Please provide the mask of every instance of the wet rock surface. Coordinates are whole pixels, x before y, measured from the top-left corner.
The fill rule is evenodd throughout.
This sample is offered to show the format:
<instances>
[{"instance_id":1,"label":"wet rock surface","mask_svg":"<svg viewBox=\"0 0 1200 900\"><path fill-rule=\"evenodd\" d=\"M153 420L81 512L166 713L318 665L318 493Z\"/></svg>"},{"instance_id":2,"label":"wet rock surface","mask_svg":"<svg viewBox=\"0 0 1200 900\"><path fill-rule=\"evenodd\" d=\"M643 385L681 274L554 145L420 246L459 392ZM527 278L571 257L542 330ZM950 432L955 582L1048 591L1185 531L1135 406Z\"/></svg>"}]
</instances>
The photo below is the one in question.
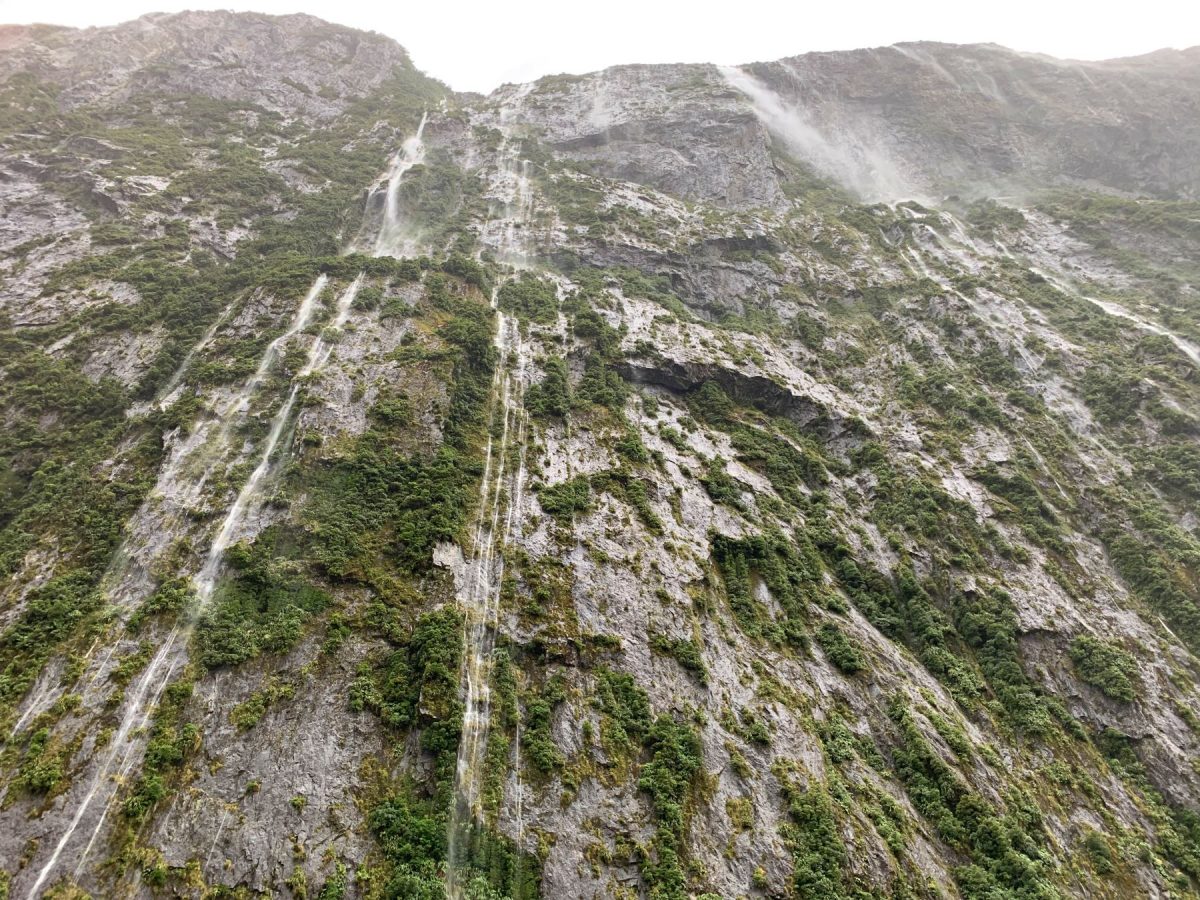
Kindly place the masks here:
<instances>
[{"instance_id":1,"label":"wet rock surface","mask_svg":"<svg viewBox=\"0 0 1200 900\"><path fill-rule=\"evenodd\" d=\"M0 136L0 453L0 867L11 895L367 897L461 895L512 898L1196 896L1200 799L1196 601L1197 269L1196 50L1099 63L1071 63L989 47L913 44L743 66L627 66L458 97L419 77L394 41L300 16L184 12L102 29L0 29L0 87L46 120ZM164 115L163 133L122 113L143 105ZM94 124L65 134L55 118L78 114Z\"/></svg>"}]
</instances>

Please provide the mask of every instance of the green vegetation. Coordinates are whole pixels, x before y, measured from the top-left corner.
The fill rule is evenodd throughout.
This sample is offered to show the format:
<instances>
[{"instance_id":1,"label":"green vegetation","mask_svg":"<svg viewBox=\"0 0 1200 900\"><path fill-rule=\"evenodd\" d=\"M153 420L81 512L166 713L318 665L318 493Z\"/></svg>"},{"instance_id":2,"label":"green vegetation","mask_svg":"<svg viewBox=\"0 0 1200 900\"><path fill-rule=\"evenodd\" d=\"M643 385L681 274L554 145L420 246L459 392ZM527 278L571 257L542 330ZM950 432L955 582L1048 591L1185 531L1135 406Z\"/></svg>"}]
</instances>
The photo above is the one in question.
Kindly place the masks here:
<instances>
[{"instance_id":1,"label":"green vegetation","mask_svg":"<svg viewBox=\"0 0 1200 900\"><path fill-rule=\"evenodd\" d=\"M893 752L894 766L914 806L935 828L939 837L954 849L966 854L972 862L955 869L956 882L964 897L973 900L1007 896L1051 900L1060 896L1047 877L1044 827L1038 809L1030 799L1011 798L1008 812L1000 813L967 786L928 744L910 711L897 698L889 712L898 732L898 744Z\"/></svg>"},{"instance_id":2,"label":"green vegetation","mask_svg":"<svg viewBox=\"0 0 1200 900\"><path fill-rule=\"evenodd\" d=\"M525 406L531 415L542 419L563 418L569 413L571 406L571 395L568 370L565 361L559 357L550 357L543 363L545 374L540 381L530 386L525 395Z\"/></svg>"},{"instance_id":3,"label":"green vegetation","mask_svg":"<svg viewBox=\"0 0 1200 900\"><path fill-rule=\"evenodd\" d=\"M652 650L673 659L696 678L702 684L706 683L707 673L699 647L693 640L685 638L671 638L659 632L651 632L649 639L649 644Z\"/></svg>"},{"instance_id":4,"label":"green vegetation","mask_svg":"<svg viewBox=\"0 0 1200 900\"><path fill-rule=\"evenodd\" d=\"M523 321L527 321L542 325L552 325L557 321L558 307L556 287L552 280L523 271L517 278L505 282L499 290L498 301L500 308L517 316Z\"/></svg>"},{"instance_id":5,"label":"green vegetation","mask_svg":"<svg viewBox=\"0 0 1200 900\"><path fill-rule=\"evenodd\" d=\"M241 730L248 730L258 724L272 706L283 700L291 699L296 691L292 684L274 679L269 679L263 688L257 691L246 701L234 707L230 714L230 721Z\"/></svg>"},{"instance_id":6,"label":"green vegetation","mask_svg":"<svg viewBox=\"0 0 1200 900\"><path fill-rule=\"evenodd\" d=\"M1005 228L1018 231L1026 225L1027 221L1021 210L995 202L989 198L973 202L966 211L966 220L983 234L991 237L998 231Z\"/></svg>"},{"instance_id":7,"label":"green vegetation","mask_svg":"<svg viewBox=\"0 0 1200 900\"><path fill-rule=\"evenodd\" d=\"M601 716L601 746L611 766L622 766L644 754L647 758L638 773L638 788L649 797L656 830L641 858L642 875L650 896L664 900L684 900L688 895L683 859L687 830L688 808L702 771L702 746L696 729L665 715L654 718L645 693L628 674L601 668L596 671L595 705Z\"/></svg>"},{"instance_id":8,"label":"green vegetation","mask_svg":"<svg viewBox=\"0 0 1200 900\"><path fill-rule=\"evenodd\" d=\"M417 900L443 900L445 892L439 873L446 854L446 818L429 803L414 799L416 788L410 785L407 790L398 791L372 809L369 818L369 826L387 866L382 896L392 898L413 898Z\"/></svg>"},{"instance_id":9,"label":"green vegetation","mask_svg":"<svg viewBox=\"0 0 1200 900\"><path fill-rule=\"evenodd\" d=\"M863 653L839 627L829 621L819 627L816 633L817 642L833 665L843 673L853 675L867 668L867 659Z\"/></svg>"},{"instance_id":10,"label":"green vegetation","mask_svg":"<svg viewBox=\"0 0 1200 900\"><path fill-rule=\"evenodd\" d=\"M808 604L820 600L821 560L810 543L801 535L790 541L779 531L739 540L716 534L711 536L712 554L721 574L734 618L743 631L755 637L762 637L776 644L803 651L809 646L806 627ZM783 612L781 618L770 617L756 594L756 584L764 585Z\"/></svg>"},{"instance_id":11,"label":"green vegetation","mask_svg":"<svg viewBox=\"0 0 1200 900\"><path fill-rule=\"evenodd\" d=\"M650 842L648 858L644 861L642 871L644 881L653 900L686 900L688 893L682 862L687 825L686 806L702 767L702 747L695 729L664 715L656 719L646 735L645 745L651 759L640 769L637 787L649 796L655 823L655 832Z\"/></svg>"},{"instance_id":12,"label":"green vegetation","mask_svg":"<svg viewBox=\"0 0 1200 900\"><path fill-rule=\"evenodd\" d=\"M591 511L593 501L589 477L581 475L555 485L537 487L538 501L544 511L561 522L570 521L573 516Z\"/></svg>"},{"instance_id":13,"label":"green vegetation","mask_svg":"<svg viewBox=\"0 0 1200 900\"><path fill-rule=\"evenodd\" d=\"M652 714L647 696L629 674L602 668L596 671L595 706L602 713L601 732L601 745L606 755L612 760L626 759L637 753L653 722Z\"/></svg>"},{"instance_id":14,"label":"green vegetation","mask_svg":"<svg viewBox=\"0 0 1200 900\"><path fill-rule=\"evenodd\" d=\"M124 801L122 809L132 828L145 819L160 801L169 794L171 780L176 776L187 755L198 748L201 740L199 726L185 721L182 715L193 690L193 681L187 676L167 686L163 700L156 709L141 772Z\"/></svg>"},{"instance_id":15,"label":"green vegetation","mask_svg":"<svg viewBox=\"0 0 1200 900\"><path fill-rule=\"evenodd\" d=\"M1060 518L1050 504L1046 502L1037 486L1029 476L1019 470L1008 476L994 467L986 471L975 473L974 478L987 487L992 494L1011 505L1014 518L1023 532L1032 542L1052 550L1061 557L1066 558L1071 554L1062 539Z\"/></svg>"},{"instance_id":16,"label":"green vegetation","mask_svg":"<svg viewBox=\"0 0 1200 900\"><path fill-rule=\"evenodd\" d=\"M33 794L49 794L62 782L69 760L68 748L56 746L52 741L49 729L41 728L31 735L26 745L17 780L23 789Z\"/></svg>"},{"instance_id":17,"label":"green vegetation","mask_svg":"<svg viewBox=\"0 0 1200 900\"><path fill-rule=\"evenodd\" d=\"M221 583L210 605L203 612L197 625L195 637L199 660L207 667L235 665L266 651L278 653L292 647L300 636L305 621L328 607L330 599L327 593L307 583L288 559L273 554L280 540L279 529L274 526L260 534L253 544L236 544L224 556L231 573Z\"/></svg>"},{"instance_id":18,"label":"green vegetation","mask_svg":"<svg viewBox=\"0 0 1200 900\"><path fill-rule=\"evenodd\" d=\"M564 301L563 310L568 314L570 331L575 339L586 344L583 372L571 398L572 406L580 410L596 405L620 413L629 394L629 386L614 367L621 358L620 348L621 332L609 325L592 304L602 303L606 297L602 284L592 272L590 278L584 280L582 286Z\"/></svg>"},{"instance_id":19,"label":"green vegetation","mask_svg":"<svg viewBox=\"0 0 1200 900\"><path fill-rule=\"evenodd\" d=\"M1047 736L1053 731L1056 719L1073 730L1077 729L1059 702L1045 695L1027 676L1023 667L1017 637L1018 630L1017 619L1008 594L998 588L968 596L955 591L950 594L955 627L964 640L972 649L981 670L995 694L1006 717L1017 727L1031 734Z\"/></svg>"},{"instance_id":20,"label":"green vegetation","mask_svg":"<svg viewBox=\"0 0 1200 900\"><path fill-rule=\"evenodd\" d=\"M351 710L372 710L389 726L400 729L421 728L421 747L433 755L436 762L435 781L444 788L452 781L462 713L458 687L462 649L462 616L454 607L444 607L437 611L419 616L408 634L394 626L388 628L389 637L395 648L378 666L362 668L351 692ZM373 613L380 617L395 615L382 606Z\"/></svg>"},{"instance_id":21,"label":"green vegetation","mask_svg":"<svg viewBox=\"0 0 1200 900\"><path fill-rule=\"evenodd\" d=\"M719 458L715 457L710 460L700 481L712 500L717 503L724 503L735 508L741 508L742 502L742 493L745 488L743 484L728 475L724 461Z\"/></svg>"},{"instance_id":22,"label":"green vegetation","mask_svg":"<svg viewBox=\"0 0 1200 900\"><path fill-rule=\"evenodd\" d=\"M562 680L551 678L541 690L527 699L525 705L525 718L523 740L524 757L538 774L545 776L549 775L561 768L566 760L554 742L551 730L552 719L555 707L565 699L565 689Z\"/></svg>"},{"instance_id":23,"label":"green vegetation","mask_svg":"<svg viewBox=\"0 0 1200 900\"><path fill-rule=\"evenodd\" d=\"M618 468L597 473L590 477L591 488L597 492L605 492L618 499L622 500L633 508L642 524L653 534L661 534L663 530L662 522L652 508L647 485L654 483L638 476L628 468Z\"/></svg>"},{"instance_id":24,"label":"green vegetation","mask_svg":"<svg viewBox=\"0 0 1200 900\"><path fill-rule=\"evenodd\" d=\"M380 869L371 873L371 881L379 896L399 900L444 897L443 871L447 862L450 803L463 710L459 692L464 619L452 604L418 616L407 626L407 607L415 597L405 596L374 603L366 618L394 648L382 658L363 665L351 690L350 709L373 712L399 735L418 733L417 746L433 761L427 783L406 777L391 783L368 811L368 823L382 859ZM488 828L470 825L460 839L458 862L465 867L470 896L498 900L532 900L537 897L541 871L537 861L523 854ZM501 711L496 725L504 726L505 693L501 688ZM498 672L506 668L498 662Z\"/></svg>"},{"instance_id":25,"label":"green vegetation","mask_svg":"<svg viewBox=\"0 0 1200 900\"><path fill-rule=\"evenodd\" d=\"M449 798L462 713L458 692L458 678L462 648L462 617L452 606L419 617L409 629L404 628L398 612L380 603L370 615L383 629L394 649L376 664L364 664L351 690L350 709L374 711L386 725L402 732L418 728L421 748L434 758L432 788L428 791L413 782L402 782L369 811L369 825L384 858L384 897L441 897L440 871L446 855Z\"/></svg>"},{"instance_id":26,"label":"green vegetation","mask_svg":"<svg viewBox=\"0 0 1200 900\"><path fill-rule=\"evenodd\" d=\"M612 362L601 354L594 352L585 358L583 374L572 396L573 407L582 407L594 405L617 411L622 409L629 392L628 386L619 373L612 369Z\"/></svg>"},{"instance_id":27,"label":"green vegetation","mask_svg":"<svg viewBox=\"0 0 1200 900\"><path fill-rule=\"evenodd\" d=\"M763 421L762 415L738 408L719 384L711 380L703 383L687 397L689 408L697 419L729 434L739 461L763 474L782 497L797 505L804 503L800 487L820 488L827 483L829 462L816 441L784 418L768 420L770 428L761 427L752 421ZM715 466L706 473L705 487L718 492L717 500L727 499L730 492L736 489L715 472ZM768 408L769 404L758 389L751 389L750 396Z\"/></svg>"},{"instance_id":28,"label":"green vegetation","mask_svg":"<svg viewBox=\"0 0 1200 900\"><path fill-rule=\"evenodd\" d=\"M1128 519L1118 513L1102 524L1101 534L1110 557L1117 570L1149 607L1162 615L1173 630L1193 652L1200 651L1200 589L1200 540L1178 528L1163 512L1147 504L1126 497L1123 507ZM1127 525L1130 520L1139 531L1132 533Z\"/></svg>"},{"instance_id":29,"label":"green vegetation","mask_svg":"<svg viewBox=\"0 0 1200 900\"><path fill-rule=\"evenodd\" d=\"M371 412L372 427L345 453L301 479L311 495L302 512L308 524L305 554L329 577L385 584L387 566L415 572L429 566L434 545L459 538L475 502L475 486L482 470L476 451L485 423L485 410L496 359L492 342L493 316L474 288L482 273L463 272L469 283L434 273L426 277L424 312L445 319L439 333L443 347L408 350L406 360L419 365L435 365L446 375L450 396L442 424L443 443L431 452L409 453L398 439L411 425L410 402L384 394Z\"/></svg>"},{"instance_id":30,"label":"green vegetation","mask_svg":"<svg viewBox=\"0 0 1200 900\"><path fill-rule=\"evenodd\" d=\"M1132 656L1117 646L1088 635L1081 635L1073 640L1069 649L1070 657L1081 678L1099 689L1109 697L1126 702L1134 700L1137 694L1136 688L1138 671L1136 662Z\"/></svg>"},{"instance_id":31,"label":"green vegetation","mask_svg":"<svg viewBox=\"0 0 1200 900\"><path fill-rule=\"evenodd\" d=\"M782 834L793 855L794 866L792 884L796 897L805 900L857 900L868 895L855 887L853 875L847 869L846 851L828 791L821 784L811 784L804 790L785 774L781 779L791 821L783 827Z\"/></svg>"}]
</instances>

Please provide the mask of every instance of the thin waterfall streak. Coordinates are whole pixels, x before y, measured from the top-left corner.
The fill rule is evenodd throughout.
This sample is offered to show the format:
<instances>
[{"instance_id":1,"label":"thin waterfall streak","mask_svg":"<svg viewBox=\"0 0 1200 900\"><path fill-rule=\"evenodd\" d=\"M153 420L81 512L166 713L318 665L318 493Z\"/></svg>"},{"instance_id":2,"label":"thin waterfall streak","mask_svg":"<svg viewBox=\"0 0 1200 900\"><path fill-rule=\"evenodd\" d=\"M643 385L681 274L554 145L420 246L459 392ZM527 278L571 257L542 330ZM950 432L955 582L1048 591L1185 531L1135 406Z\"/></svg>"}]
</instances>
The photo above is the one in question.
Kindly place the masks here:
<instances>
[{"instance_id":1,"label":"thin waterfall streak","mask_svg":"<svg viewBox=\"0 0 1200 900\"><path fill-rule=\"evenodd\" d=\"M146 692L164 656L173 646L179 629L177 624L140 679L133 700L90 787L33 886L30 896L35 896L54 869L62 853L74 835L108 775L118 752L133 731L131 727L139 709L144 707L143 722L147 720L166 682L160 685L149 705L145 703ZM284 335L270 343L253 377L235 397L248 399L271 364L282 340L293 335L305 327L312 308L327 279L321 274L304 299L292 325ZM196 429L188 441L174 453L157 478L153 496L165 497L169 489L182 477L184 466L193 454L207 445L210 428L207 424ZM77 875L85 863L106 818L116 792L114 788L75 869ZM105 581L120 583L127 573L129 557L124 540L113 558L123 562L105 574ZM218 448L233 427L226 416L242 408L242 402L230 404L223 412L225 419L219 432ZM114 641L100 666L92 669L87 688L93 687L117 648ZM173 509L159 525L173 528L183 516L179 509ZM187 495L198 494L212 469L210 465L202 475L197 486ZM127 761L135 748L130 744L122 761L122 768L128 770ZM144 505L135 516L135 521L147 514L148 508ZM167 672L167 678L174 669L173 665Z\"/></svg>"},{"instance_id":2,"label":"thin waterfall streak","mask_svg":"<svg viewBox=\"0 0 1200 900\"><path fill-rule=\"evenodd\" d=\"M244 484L222 523L211 545L204 564L195 580L197 590L199 611L204 611L214 594L224 553L233 542L233 538L245 517L245 513L271 466L271 460L299 392L299 384L294 384L287 398L276 415L260 456L258 464Z\"/></svg>"},{"instance_id":3,"label":"thin waterfall streak","mask_svg":"<svg viewBox=\"0 0 1200 900\"><path fill-rule=\"evenodd\" d=\"M210 603L219 579L221 562L270 469L273 458L299 393L300 383L294 383L286 400L274 417L257 466L239 492L210 547L205 562L195 580L198 602L181 634L185 639L190 635L197 617ZM153 702L145 705L139 730L147 725L158 700L181 660L174 659L170 662L157 688ZM323 338L318 338L310 349L307 361L299 376L310 374L327 359ZM108 811L106 807L80 860L76 872L81 870L88 857ZM136 762L131 744L122 763L121 778L125 777ZM357 280L343 295L339 306L348 307L357 291ZM311 310L305 315L297 317L297 323L303 323L293 334L306 327L311 317ZM320 294L315 285L310 297ZM166 646L171 647L177 642L172 640Z\"/></svg>"},{"instance_id":4,"label":"thin waterfall streak","mask_svg":"<svg viewBox=\"0 0 1200 900\"><path fill-rule=\"evenodd\" d=\"M229 815L229 810L227 806L223 812L219 825L213 840L207 853L201 871L203 872L207 867L210 861L218 843Z\"/></svg>"},{"instance_id":5,"label":"thin waterfall streak","mask_svg":"<svg viewBox=\"0 0 1200 900\"><path fill-rule=\"evenodd\" d=\"M517 829L517 865L520 866L522 849L524 845L523 794L523 785L521 779L521 730L520 715L516 719L514 742L514 768L516 775L514 793L515 816Z\"/></svg>"},{"instance_id":6,"label":"thin waterfall streak","mask_svg":"<svg viewBox=\"0 0 1200 900\"><path fill-rule=\"evenodd\" d=\"M514 535L525 476L525 417L522 401L525 362L518 321L498 309L498 288L492 293L491 304L497 315L497 329L494 341L499 359L492 383L492 407L479 509L476 517L471 565L459 600L464 604L466 649L463 661L464 718L455 769L456 777L449 833L447 894L453 900L463 897L462 875L467 861L462 843L470 827L482 818L483 763L490 734L494 653L505 564L503 546ZM502 154L499 180L512 192L504 204L505 220L485 224L483 233L497 241L497 257L515 269L527 268L528 256L520 250L519 228L528 222L532 208L526 168L507 150ZM521 443L515 456L516 474L509 467L513 440ZM490 435L497 424L500 434L494 442Z\"/></svg>"},{"instance_id":7,"label":"thin waterfall streak","mask_svg":"<svg viewBox=\"0 0 1200 900\"><path fill-rule=\"evenodd\" d=\"M117 778L73 872L78 879L105 824L120 785L137 763L140 742L131 739L145 730L169 681L186 658L186 641L214 592L222 557L269 470L272 459L301 388L297 380L273 421L257 466L235 499L211 544L204 564L195 579L197 602L182 621L176 623L142 675L110 748L75 814L33 886L30 896L34 898L57 864L59 858L80 825L83 818L117 763ZM232 415L241 415L248 409L250 398L271 368L283 343L309 326L328 278L324 273L318 277L303 300L288 330L269 344L252 378L225 408L218 436L223 440L233 429ZM314 341L300 375L311 374L328 360L327 343L323 336ZM343 310L348 310L361 283L360 277L341 295L334 321L339 329L344 323ZM173 478L179 473L168 466ZM206 480L211 467L200 477ZM176 646L182 643L182 649L176 653Z\"/></svg>"},{"instance_id":8,"label":"thin waterfall streak","mask_svg":"<svg viewBox=\"0 0 1200 900\"><path fill-rule=\"evenodd\" d=\"M244 411L249 405L250 395L265 379L267 374L277 359L279 348L294 336L306 328L311 323L318 299L328 281L328 275L321 274L317 278L302 302L292 324L286 332L271 341L249 383L249 390L244 392L237 398L234 407L237 411Z\"/></svg>"},{"instance_id":9,"label":"thin waterfall streak","mask_svg":"<svg viewBox=\"0 0 1200 900\"><path fill-rule=\"evenodd\" d=\"M171 458L158 477L152 496L168 499L183 477L185 467L196 453L210 446L217 452L224 446L249 407L250 400L276 361L282 345L309 325L318 299L329 278L323 274L317 277L302 301L287 330L268 344L253 375L219 412L217 433L210 438L213 422L207 422L198 427ZM197 501L216 466L216 460L212 458L199 475L186 485L180 503L168 506L168 524L174 526L182 519L185 509ZM149 511L143 507L138 515L143 516Z\"/></svg>"},{"instance_id":10,"label":"thin waterfall streak","mask_svg":"<svg viewBox=\"0 0 1200 900\"><path fill-rule=\"evenodd\" d=\"M222 311L200 340L191 348L166 384L158 393L156 404L161 411L166 409L170 397L181 384L195 357L201 352L207 348L220 328L228 319L237 302L235 297Z\"/></svg>"},{"instance_id":11,"label":"thin waterfall streak","mask_svg":"<svg viewBox=\"0 0 1200 900\"><path fill-rule=\"evenodd\" d=\"M86 845L78 860L73 874L77 881L80 876L118 795L115 788L109 796ZM144 706L144 711L136 726L128 735L135 736L141 734L148 726L152 715L175 670L174 659L159 681L150 700ZM137 762L135 752L137 745L131 740L127 745L116 774L113 780L118 786L124 782Z\"/></svg>"},{"instance_id":12,"label":"thin waterfall streak","mask_svg":"<svg viewBox=\"0 0 1200 900\"><path fill-rule=\"evenodd\" d=\"M311 346L305 363L300 370L285 401L275 415L260 455L258 465L244 484L222 523L196 580L200 612L206 607L215 590L224 553L228 549L257 497L264 481L271 470L273 458L289 421L301 388L301 380L320 370L328 361L333 350L324 332ZM340 295L330 330L341 330L361 284L361 275Z\"/></svg>"},{"instance_id":13,"label":"thin waterfall streak","mask_svg":"<svg viewBox=\"0 0 1200 900\"><path fill-rule=\"evenodd\" d=\"M1200 366L1200 346L1151 321L1142 318L1119 304L1087 295L1073 288L1061 280L1039 269L1033 268L1029 270L1043 278L1060 292L1068 296L1079 298L1095 306L1111 316L1128 321L1141 330L1166 338L1195 365Z\"/></svg>"},{"instance_id":14,"label":"thin waterfall streak","mask_svg":"<svg viewBox=\"0 0 1200 900\"><path fill-rule=\"evenodd\" d=\"M127 713L111 742L109 751L105 755L104 761L94 777L88 792L79 806L69 826L63 833L50 858L39 874L29 893L30 898L38 898L40 889L53 870L62 852L77 829L96 794L107 779L112 765L122 745L130 735L134 717ZM131 712L143 699L149 688L150 679L144 676L139 679ZM170 633L167 640L152 660L151 667L168 652L179 629L177 624ZM94 841L94 834L88 845Z\"/></svg>"},{"instance_id":15,"label":"thin waterfall streak","mask_svg":"<svg viewBox=\"0 0 1200 900\"><path fill-rule=\"evenodd\" d=\"M20 733L26 723L35 718L53 705L53 701L43 708L42 704L48 695L53 694L52 690L47 688L39 692L27 701L25 710L10 730L10 736L14 736ZM99 644L100 639L96 638L83 657L86 662ZM116 648L116 643L109 645L109 651L105 656L104 662L111 658Z\"/></svg>"}]
</instances>

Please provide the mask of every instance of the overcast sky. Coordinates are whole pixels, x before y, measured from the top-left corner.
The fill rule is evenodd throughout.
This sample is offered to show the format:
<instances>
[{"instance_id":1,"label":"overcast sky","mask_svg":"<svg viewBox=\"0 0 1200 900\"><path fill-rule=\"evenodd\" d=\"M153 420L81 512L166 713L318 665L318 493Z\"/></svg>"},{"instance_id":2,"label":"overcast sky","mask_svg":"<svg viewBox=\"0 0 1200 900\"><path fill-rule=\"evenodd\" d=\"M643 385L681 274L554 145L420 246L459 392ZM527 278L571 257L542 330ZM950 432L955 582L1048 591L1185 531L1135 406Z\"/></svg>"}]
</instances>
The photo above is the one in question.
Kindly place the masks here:
<instances>
[{"instance_id":1,"label":"overcast sky","mask_svg":"<svg viewBox=\"0 0 1200 900\"><path fill-rule=\"evenodd\" d=\"M383 32L406 46L418 66L458 90L488 91L502 83L562 72L580 73L627 62L709 62L737 64L813 51L878 46L904 41L994 42L1018 49L1084 60L1133 55L1165 47L1181 48L1200 44L1200 2L1189 0L998 0L982 3L963 0L735 0L717 3L706 0L496 0L470 3L457 0L252 0L248 3L155 0L0 0L0 23L47 22L77 26L114 24L151 11L208 8L251 9L268 13L307 12L337 23Z\"/></svg>"}]
</instances>

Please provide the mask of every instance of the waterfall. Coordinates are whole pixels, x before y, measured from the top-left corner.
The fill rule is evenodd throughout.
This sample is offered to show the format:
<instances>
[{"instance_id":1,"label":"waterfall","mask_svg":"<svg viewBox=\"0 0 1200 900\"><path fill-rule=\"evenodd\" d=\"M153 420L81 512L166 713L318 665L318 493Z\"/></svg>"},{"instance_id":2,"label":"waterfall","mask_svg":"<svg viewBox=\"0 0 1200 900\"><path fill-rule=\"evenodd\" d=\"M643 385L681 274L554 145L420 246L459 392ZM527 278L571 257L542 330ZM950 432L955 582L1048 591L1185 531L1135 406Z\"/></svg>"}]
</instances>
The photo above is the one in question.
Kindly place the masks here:
<instances>
[{"instance_id":1,"label":"waterfall","mask_svg":"<svg viewBox=\"0 0 1200 900\"><path fill-rule=\"evenodd\" d=\"M428 117L427 111L422 117L415 134L404 142L392 161L387 178L384 218L374 248L374 256L398 256L411 254L410 237L406 235L404 225L399 208L399 190L405 174L424 160L425 148L422 137Z\"/></svg>"},{"instance_id":2,"label":"waterfall","mask_svg":"<svg viewBox=\"0 0 1200 900\"><path fill-rule=\"evenodd\" d=\"M143 734L163 693L175 672L186 664L189 639L198 618L210 602L217 584L223 553L235 539L247 513L260 498L276 450L288 424L300 390L302 378L319 370L327 361L332 349L325 334L311 344L305 363L295 379L285 401L275 414L258 456L259 461L228 510L211 543L203 565L194 580L198 602L176 622L159 649L127 693L126 709L106 753L73 817L31 889L30 897L36 897L99 794L107 790L108 796L74 868L78 878L98 838L117 795L117 789L131 773L144 746ZM284 343L310 325L328 276L320 275L304 298L288 330L269 343L254 373L222 409L219 437L225 438L247 410L252 396L267 376ZM328 331L342 328L361 283L361 275L339 296L336 312ZM185 454L180 454L165 466L159 478L160 484L178 477ZM201 482L190 485L184 494L197 493L211 470L211 466L200 475Z\"/></svg>"},{"instance_id":3,"label":"waterfall","mask_svg":"<svg viewBox=\"0 0 1200 900\"><path fill-rule=\"evenodd\" d=\"M216 334L229 318L236 304L236 298L225 307L202 337L188 352L166 384L158 393L158 397L155 404L160 410L165 410L170 404L172 396L182 383L184 377L196 356L208 348Z\"/></svg>"},{"instance_id":4,"label":"waterfall","mask_svg":"<svg viewBox=\"0 0 1200 900\"><path fill-rule=\"evenodd\" d=\"M498 445L488 437L478 513L473 531L471 560L459 597L465 616L465 646L463 666L464 715L456 762L454 792L448 836L447 896L453 900L462 900L470 846L465 840L483 817L482 797L486 755L491 723L491 685L504 565L502 545L513 538L519 525L526 480L526 416L523 405L523 388L529 353L521 337L519 322L498 308L499 287L494 289L491 302L497 318L496 344L499 359L492 386L492 422L499 416L500 434ZM527 164L517 159L516 149L508 145L501 149L501 166L498 178L504 204L504 216L485 225L484 238L495 237L499 258L517 269L527 268L530 260L524 246L524 231L532 216L532 197ZM517 447L516 471L509 472L509 445L515 439Z\"/></svg>"},{"instance_id":5,"label":"waterfall","mask_svg":"<svg viewBox=\"0 0 1200 900\"><path fill-rule=\"evenodd\" d=\"M767 84L741 68L725 67L717 68L727 84L746 97L759 121L800 159L812 165L817 171L868 201L894 201L918 196L883 149L871 140L865 140L844 127L834 131L820 129L804 109L785 100ZM863 123L858 130L868 132L870 127Z\"/></svg>"},{"instance_id":6,"label":"waterfall","mask_svg":"<svg viewBox=\"0 0 1200 900\"><path fill-rule=\"evenodd\" d=\"M1037 268L1030 268L1031 272L1041 277L1063 294L1081 299L1095 306L1111 316L1128 321L1141 330L1166 338L1195 365L1200 366L1200 346L1180 336L1158 324L1138 316L1120 304L1084 294L1074 289L1058 278Z\"/></svg>"},{"instance_id":7,"label":"waterfall","mask_svg":"<svg viewBox=\"0 0 1200 900\"><path fill-rule=\"evenodd\" d=\"M235 429L243 422L252 397L278 358L279 348L310 323L316 302L328 279L321 274L306 294L287 330L268 344L252 376L232 395L192 428L187 436L172 445L147 497L133 516L102 580L105 592L114 606L126 614L148 588L147 584L130 585L128 581L148 568L148 561L137 559L132 549L141 539L148 547L146 554L153 560L165 547L167 538L181 534L190 510L200 501L203 491ZM172 380L181 381L190 359L207 347L232 310L232 302L187 356ZM26 701L26 708L11 731L15 734L54 701L35 695ZM114 640L99 665L92 668L85 687L91 688L105 671L119 643ZM163 391L162 405L172 391ZM90 649L85 662L98 645L98 641Z\"/></svg>"},{"instance_id":8,"label":"waterfall","mask_svg":"<svg viewBox=\"0 0 1200 900\"><path fill-rule=\"evenodd\" d=\"M331 333L343 329L365 275L360 274L340 296L331 322L310 347L305 361L274 417L257 455L258 462L223 517L199 571L193 578L197 603L177 621L146 668L126 692L124 714L75 812L33 885L29 896L37 897L97 799L106 790L107 797L73 871L77 880L100 834L119 789L139 761L154 710L171 678L187 661L189 640L199 615L209 605L219 582L224 553L237 539L244 525L261 507L275 455L288 428L304 378L321 370L332 355ZM286 344L312 324L329 277L320 274L303 298L288 328L267 345L252 375L228 398L219 404L172 449L149 496L136 513L128 530L129 534L145 533L159 542L155 556L168 545L164 537L179 534L189 512L203 497L203 492L236 428L247 420L251 402L276 365ZM422 135L428 116L423 115L415 135L406 140L394 157L388 173L385 218L373 255L400 255L403 232L397 197L403 176L424 158ZM136 565L126 537L104 581L114 586L116 606L129 611L140 592L122 589ZM233 302L185 358L162 394L164 400L175 390L194 357L205 350L233 309ZM100 665L93 667L88 687L101 680L117 647L115 640ZM40 705L35 698L18 721L22 725L33 718L33 710Z\"/></svg>"},{"instance_id":9,"label":"waterfall","mask_svg":"<svg viewBox=\"0 0 1200 900\"><path fill-rule=\"evenodd\" d=\"M256 467L243 485L210 546L204 564L194 580L198 597L198 611L202 611L211 599L219 579L221 565L225 552L235 539L250 510L260 501L265 481L272 468L273 457L285 430L291 421L291 414L305 378L322 368L328 360L332 350L326 336L330 331L340 330L344 324L362 281L361 273L339 297L334 319L324 333L313 342L304 365L294 379L287 397L273 418Z\"/></svg>"}]
</instances>

